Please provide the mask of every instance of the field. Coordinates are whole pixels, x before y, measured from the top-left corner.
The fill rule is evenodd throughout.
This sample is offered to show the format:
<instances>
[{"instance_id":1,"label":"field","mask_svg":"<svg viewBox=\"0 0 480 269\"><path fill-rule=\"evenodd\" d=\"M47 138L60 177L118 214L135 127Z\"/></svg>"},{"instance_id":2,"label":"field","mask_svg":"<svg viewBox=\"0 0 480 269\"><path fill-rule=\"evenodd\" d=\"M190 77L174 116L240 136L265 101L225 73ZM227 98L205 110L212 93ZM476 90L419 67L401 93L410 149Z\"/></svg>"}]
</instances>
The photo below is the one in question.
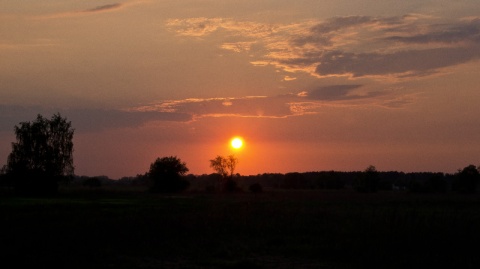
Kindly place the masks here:
<instances>
[{"instance_id":1,"label":"field","mask_svg":"<svg viewBox=\"0 0 480 269\"><path fill-rule=\"evenodd\" d=\"M66 268L317 268L448 268L478 268L480 261L478 250L480 235L480 198L476 195L436 194L414 194L406 192L382 192L371 194L363 194L350 190L269 191L258 194L249 193L227 194L188 193L172 196L125 190L63 191L55 198L26 198L3 195L0 199L0 257L3 262L19 267L48 265Z\"/></svg>"}]
</instances>

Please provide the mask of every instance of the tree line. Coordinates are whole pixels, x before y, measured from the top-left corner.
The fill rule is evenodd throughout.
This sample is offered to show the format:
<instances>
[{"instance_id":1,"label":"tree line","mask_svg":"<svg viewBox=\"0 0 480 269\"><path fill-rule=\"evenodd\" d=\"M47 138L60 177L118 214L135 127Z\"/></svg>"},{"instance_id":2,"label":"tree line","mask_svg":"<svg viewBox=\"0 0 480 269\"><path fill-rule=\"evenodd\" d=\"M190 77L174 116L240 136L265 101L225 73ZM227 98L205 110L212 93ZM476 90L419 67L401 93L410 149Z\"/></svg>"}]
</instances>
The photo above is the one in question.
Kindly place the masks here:
<instances>
[{"instance_id":1,"label":"tree line","mask_svg":"<svg viewBox=\"0 0 480 269\"><path fill-rule=\"evenodd\" d=\"M403 191L422 193L443 193L453 191L461 193L476 193L479 187L480 177L480 167L469 165L453 174L425 172L421 173L387 172L380 172L372 165L361 171L348 172L330 171L296 173L270 173L248 176L234 174L239 161L234 155L226 156L217 156L208 162L215 173L202 175L186 174L189 170L186 163L176 156L159 157L151 164L148 172L134 177L125 177L118 180L112 180L105 176L95 177L75 176L73 161L73 140L74 130L70 122L59 114L54 114L49 120L39 114L34 122L22 122L14 128L16 142L12 143L12 150L8 157L7 162L0 171L0 186L14 189L17 194L55 194L58 190L59 184L63 182L94 188L106 185L145 186L152 192L174 193L190 189L211 192L237 192L241 191L262 192L265 188L274 189L339 189L352 188L360 192L371 193L382 190Z\"/></svg>"},{"instance_id":2,"label":"tree line","mask_svg":"<svg viewBox=\"0 0 480 269\"><path fill-rule=\"evenodd\" d=\"M479 191L478 174L472 170L476 166L470 165L453 174L448 174L437 172L412 172L408 173L395 171L378 171L374 174L366 171L353 171L349 172L339 171L325 171L281 173L266 173L255 175L242 175L236 174L230 179L236 187L227 189L224 179L217 173L198 175L189 174L182 176L188 186L188 191L197 192L213 192L218 191L237 192L242 191L261 192L267 190L283 189L290 190L337 190L352 189L364 193L374 193L380 191L390 191L420 193L447 193L451 192L464 193L475 193ZM74 184L91 187L108 186L143 186L147 187L152 185L147 173L131 177L125 177L118 179L111 179L105 176L95 177L77 177L73 180ZM98 183L92 184L86 183L93 178Z\"/></svg>"}]
</instances>

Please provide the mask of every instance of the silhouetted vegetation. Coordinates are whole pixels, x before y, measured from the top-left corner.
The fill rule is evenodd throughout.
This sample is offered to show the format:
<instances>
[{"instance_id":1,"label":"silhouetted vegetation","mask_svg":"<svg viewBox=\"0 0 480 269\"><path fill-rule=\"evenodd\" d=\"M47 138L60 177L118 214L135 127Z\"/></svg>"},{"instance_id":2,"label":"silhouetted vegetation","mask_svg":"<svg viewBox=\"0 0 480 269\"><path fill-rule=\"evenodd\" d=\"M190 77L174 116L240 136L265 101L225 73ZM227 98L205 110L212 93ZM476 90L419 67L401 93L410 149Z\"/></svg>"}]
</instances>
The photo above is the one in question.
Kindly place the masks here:
<instances>
[{"instance_id":1,"label":"silhouetted vegetation","mask_svg":"<svg viewBox=\"0 0 480 269\"><path fill-rule=\"evenodd\" d=\"M365 171L359 175L355 182L355 186L354 186L357 191L366 193L377 192L377 191L379 187L379 174L375 167L376 166L370 165L371 166L367 167Z\"/></svg>"},{"instance_id":2,"label":"silhouetted vegetation","mask_svg":"<svg viewBox=\"0 0 480 269\"><path fill-rule=\"evenodd\" d=\"M214 169L220 176L221 174L222 181L217 184L221 186L224 191L231 192L235 192L240 190L234 177L234 173L236 166L238 163L238 159L234 155L230 155L226 157L218 156L214 159L210 160L210 167Z\"/></svg>"},{"instance_id":3,"label":"silhouetted vegetation","mask_svg":"<svg viewBox=\"0 0 480 269\"><path fill-rule=\"evenodd\" d=\"M187 167L185 162L182 162L179 158L172 156L168 157L158 158L150 165L150 169L147 176L151 179L153 184L150 191L157 192L167 192L165 193L178 192L183 191L187 189L189 185L188 181L182 178L184 174L190 170Z\"/></svg>"},{"instance_id":4,"label":"silhouetted vegetation","mask_svg":"<svg viewBox=\"0 0 480 269\"><path fill-rule=\"evenodd\" d=\"M233 192L238 192L242 190L238 185L237 181L233 178L227 178L223 183L223 185L224 191L232 193Z\"/></svg>"},{"instance_id":5,"label":"silhouetted vegetation","mask_svg":"<svg viewBox=\"0 0 480 269\"><path fill-rule=\"evenodd\" d=\"M444 193L448 191L450 185L448 181L454 176L446 175L442 173L411 173L409 179L404 185L405 188L411 192L418 193Z\"/></svg>"},{"instance_id":6,"label":"silhouetted vegetation","mask_svg":"<svg viewBox=\"0 0 480 269\"><path fill-rule=\"evenodd\" d=\"M469 165L457 173L454 182L453 188L457 191L463 193L475 193L477 190L478 184L480 180L480 176L479 169L473 165Z\"/></svg>"},{"instance_id":7,"label":"silhouetted vegetation","mask_svg":"<svg viewBox=\"0 0 480 269\"><path fill-rule=\"evenodd\" d=\"M4 168L4 177L7 182L11 182L14 186L17 193L24 194L52 194L57 192L59 181L71 178L74 172L73 159L73 142L72 142L74 131L71 127L71 122L69 122L58 114L54 114L51 119L47 119L39 114L34 122L22 122L14 128L17 142L12 143L12 151L8 157L7 165Z\"/></svg>"},{"instance_id":8,"label":"silhouetted vegetation","mask_svg":"<svg viewBox=\"0 0 480 269\"><path fill-rule=\"evenodd\" d=\"M394 171L375 171L373 183L368 181L372 171L368 168L364 171L353 171L349 172L335 171L327 171L296 173L268 173L244 176L237 174L233 175L234 182L231 186L231 192L251 191L250 187L255 184L259 184L264 192L272 190L343 190L353 189L358 190L360 180L364 180L370 191L376 190L376 192L383 191L420 193L430 194L435 193L473 193L479 186L472 183L465 175L476 174L471 168L463 169L454 174L447 174L436 172L413 172L409 173ZM191 192L204 192L211 193L220 190L227 190L228 178L224 178L218 173L200 175L186 174L177 177L189 185ZM137 187L150 188L153 183L148 173L116 180L100 176L101 186ZM76 177L71 185L82 185L89 177ZM463 190L459 189L459 183L470 182Z\"/></svg>"},{"instance_id":9,"label":"silhouetted vegetation","mask_svg":"<svg viewBox=\"0 0 480 269\"><path fill-rule=\"evenodd\" d=\"M263 192L263 188L261 184L257 183L255 183L249 186L249 190L253 193L259 193Z\"/></svg>"},{"instance_id":10,"label":"silhouetted vegetation","mask_svg":"<svg viewBox=\"0 0 480 269\"><path fill-rule=\"evenodd\" d=\"M83 183L83 186L92 187L92 188L96 187L100 187L102 184L101 179L98 177L90 177L86 179L85 179Z\"/></svg>"}]
</instances>

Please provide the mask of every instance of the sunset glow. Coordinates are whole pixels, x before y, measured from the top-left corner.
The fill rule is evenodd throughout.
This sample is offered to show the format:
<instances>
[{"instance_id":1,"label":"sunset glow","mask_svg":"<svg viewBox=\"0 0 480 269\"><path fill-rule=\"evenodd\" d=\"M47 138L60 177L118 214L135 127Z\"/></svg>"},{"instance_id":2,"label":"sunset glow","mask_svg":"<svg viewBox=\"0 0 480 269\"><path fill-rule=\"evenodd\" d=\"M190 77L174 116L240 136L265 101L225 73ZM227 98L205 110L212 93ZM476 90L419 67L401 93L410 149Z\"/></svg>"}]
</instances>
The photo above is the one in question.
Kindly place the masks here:
<instances>
[{"instance_id":1,"label":"sunset glow","mask_svg":"<svg viewBox=\"0 0 480 269\"><path fill-rule=\"evenodd\" d=\"M239 153L241 160L237 172L245 175L272 172L339 170L346 171L362 170L372 164L379 170L455 172L469 164L480 164L480 90L480 7L477 0L447 1L390 0L378 1L317 0L289 1L246 0L172 1L112 1L45 0L41 1L0 1L0 168L6 163L14 139L14 126L22 122L34 120L38 113L48 117L57 112L71 121L74 130L74 158L75 174L93 176L104 175L117 178L145 173L152 161L159 157L177 156L187 163L190 174L212 173L207 161L219 154ZM249 140L232 142L232 135L240 135Z\"/></svg>"}]
</instances>

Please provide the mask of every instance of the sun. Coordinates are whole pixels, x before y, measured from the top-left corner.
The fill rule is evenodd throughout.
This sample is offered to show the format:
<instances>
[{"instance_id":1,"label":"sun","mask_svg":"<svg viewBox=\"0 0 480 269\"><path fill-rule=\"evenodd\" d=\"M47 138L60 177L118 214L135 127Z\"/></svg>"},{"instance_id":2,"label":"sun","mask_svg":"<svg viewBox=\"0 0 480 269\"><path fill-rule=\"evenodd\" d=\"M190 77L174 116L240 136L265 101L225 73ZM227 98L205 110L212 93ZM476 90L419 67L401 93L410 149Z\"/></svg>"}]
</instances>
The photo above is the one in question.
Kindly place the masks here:
<instances>
[{"instance_id":1,"label":"sun","mask_svg":"<svg viewBox=\"0 0 480 269\"><path fill-rule=\"evenodd\" d=\"M242 148L243 144L243 142L242 138L238 137L234 137L231 141L231 145L234 149L238 149Z\"/></svg>"}]
</instances>

